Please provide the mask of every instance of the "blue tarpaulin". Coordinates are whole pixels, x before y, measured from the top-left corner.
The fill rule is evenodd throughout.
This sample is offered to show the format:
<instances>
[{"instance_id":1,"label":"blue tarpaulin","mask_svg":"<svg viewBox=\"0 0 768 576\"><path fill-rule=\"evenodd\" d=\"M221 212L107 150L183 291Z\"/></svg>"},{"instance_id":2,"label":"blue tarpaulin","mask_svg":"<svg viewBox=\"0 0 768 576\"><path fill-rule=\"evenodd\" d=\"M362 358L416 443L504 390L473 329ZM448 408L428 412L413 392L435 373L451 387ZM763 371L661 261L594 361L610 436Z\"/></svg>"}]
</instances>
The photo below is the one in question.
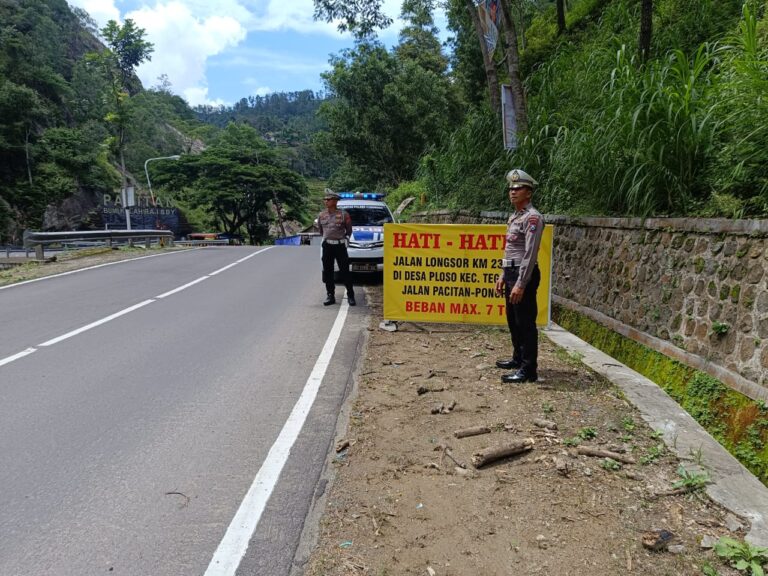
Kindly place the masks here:
<instances>
[{"instance_id":1,"label":"blue tarpaulin","mask_svg":"<svg viewBox=\"0 0 768 576\"><path fill-rule=\"evenodd\" d=\"M291 237L279 238L275 239L275 244L278 245L297 245L295 246L301 245L301 235L289 236Z\"/></svg>"}]
</instances>

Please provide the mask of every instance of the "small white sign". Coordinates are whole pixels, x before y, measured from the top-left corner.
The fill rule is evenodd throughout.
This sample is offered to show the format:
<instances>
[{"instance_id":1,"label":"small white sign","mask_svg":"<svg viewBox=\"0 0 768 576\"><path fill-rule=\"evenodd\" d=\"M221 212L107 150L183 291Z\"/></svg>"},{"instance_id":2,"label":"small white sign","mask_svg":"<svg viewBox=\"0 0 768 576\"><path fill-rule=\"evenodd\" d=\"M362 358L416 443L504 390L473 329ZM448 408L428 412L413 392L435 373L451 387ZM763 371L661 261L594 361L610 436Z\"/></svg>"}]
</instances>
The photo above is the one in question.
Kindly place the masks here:
<instances>
[{"instance_id":1,"label":"small white sign","mask_svg":"<svg viewBox=\"0 0 768 576\"><path fill-rule=\"evenodd\" d=\"M518 147L517 134L517 128L516 115L514 101L514 96L510 85L504 83L501 88L502 113L504 148L508 150L513 150Z\"/></svg>"},{"instance_id":2,"label":"small white sign","mask_svg":"<svg viewBox=\"0 0 768 576\"><path fill-rule=\"evenodd\" d=\"M135 190L133 186L129 186L121 190L121 197L122 203L124 208L132 207L136 205L135 198Z\"/></svg>"}]
</instances>

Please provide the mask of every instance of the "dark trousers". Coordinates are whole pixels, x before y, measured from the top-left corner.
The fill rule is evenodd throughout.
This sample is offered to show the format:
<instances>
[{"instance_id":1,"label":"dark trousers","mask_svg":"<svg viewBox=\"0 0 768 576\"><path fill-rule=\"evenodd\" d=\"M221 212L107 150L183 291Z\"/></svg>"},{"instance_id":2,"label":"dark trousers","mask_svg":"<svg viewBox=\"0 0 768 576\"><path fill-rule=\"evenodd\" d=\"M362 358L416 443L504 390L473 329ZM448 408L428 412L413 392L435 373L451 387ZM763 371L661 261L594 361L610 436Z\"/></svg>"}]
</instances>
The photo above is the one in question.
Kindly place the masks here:
<instances>
[{"instance_id":1,"label":"dark trousers","mask_svg":"<svg viewBox=\"0 0 768 576\"><path fill-rule=\"evenodd\" d=\"M526 287L521 301L517 304L511 304L508 297L518 278L518 268L504 268L506 315L514 351L513 357L521 363L521 369L531 376L537 374L538 333L536 325L536 319L538 312L536 294L540 281L540 272L538 266L535 266L530 279Z\"/></svg>"},{"instance_id":2,"label":"dark trousers","mask_svg":"<svg viewBox=\"0 0 768 576\"><path fill-rule=\"evenodd\" d=\"M349 270L349 261L346 244L328 244L323 241L322 248L322 263L323 269L322 278L328 294L334 294L335 290L334 273L334 260L338 263L339 273L341 282L345 285L348 295L353 295L354 291Z\"/></svg>"}]
</instances>

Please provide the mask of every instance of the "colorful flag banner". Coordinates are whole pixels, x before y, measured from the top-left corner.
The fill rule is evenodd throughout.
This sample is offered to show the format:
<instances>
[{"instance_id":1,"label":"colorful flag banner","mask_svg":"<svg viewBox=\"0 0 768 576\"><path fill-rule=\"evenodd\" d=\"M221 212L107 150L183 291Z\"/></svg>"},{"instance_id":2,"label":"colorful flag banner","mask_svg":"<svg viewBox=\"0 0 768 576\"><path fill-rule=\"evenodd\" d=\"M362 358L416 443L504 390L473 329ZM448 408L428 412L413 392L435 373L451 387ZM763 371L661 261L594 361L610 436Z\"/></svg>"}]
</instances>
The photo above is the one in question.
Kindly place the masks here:
<instances>
[{"instance_id":1,"label":"colorful flag banner","mask_svg":"<svg viewBox=\"0 0 768 576\"><path fill-rule=\"evenodd\" d=\"M498 30L500 22L500 0L480 0L477 6L481 25L483 31L484 37L489 54L492 54L495 50L498 38Z\"/></svg>"}]
</instances>

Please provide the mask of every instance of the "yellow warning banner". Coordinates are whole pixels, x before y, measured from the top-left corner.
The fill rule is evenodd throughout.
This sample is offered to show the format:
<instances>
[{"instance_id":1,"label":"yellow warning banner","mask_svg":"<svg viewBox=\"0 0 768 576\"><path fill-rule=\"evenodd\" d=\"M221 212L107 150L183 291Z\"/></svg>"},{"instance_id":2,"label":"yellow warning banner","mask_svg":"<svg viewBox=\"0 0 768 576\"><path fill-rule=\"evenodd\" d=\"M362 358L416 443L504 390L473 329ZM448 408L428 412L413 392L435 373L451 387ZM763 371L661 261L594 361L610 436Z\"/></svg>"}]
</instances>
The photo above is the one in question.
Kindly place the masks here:
<instances>
[{"instance_id":1,"label":"yellow warning banner","mask_svg":"<svg viewBox=\"0 0 768 576\"><path fill-rule=\"evenodd\" d=\"M506 233L506 225L397 224L385 224L384 229L384 319L389 320L506 325L505 299L495 294L495 283L500 273ZM538 311L537 324L543 326L549 323L550 317L553 227L548 224L544 229L538 257L541 279L537 294Z\"/></svg>"}]
</instances>

